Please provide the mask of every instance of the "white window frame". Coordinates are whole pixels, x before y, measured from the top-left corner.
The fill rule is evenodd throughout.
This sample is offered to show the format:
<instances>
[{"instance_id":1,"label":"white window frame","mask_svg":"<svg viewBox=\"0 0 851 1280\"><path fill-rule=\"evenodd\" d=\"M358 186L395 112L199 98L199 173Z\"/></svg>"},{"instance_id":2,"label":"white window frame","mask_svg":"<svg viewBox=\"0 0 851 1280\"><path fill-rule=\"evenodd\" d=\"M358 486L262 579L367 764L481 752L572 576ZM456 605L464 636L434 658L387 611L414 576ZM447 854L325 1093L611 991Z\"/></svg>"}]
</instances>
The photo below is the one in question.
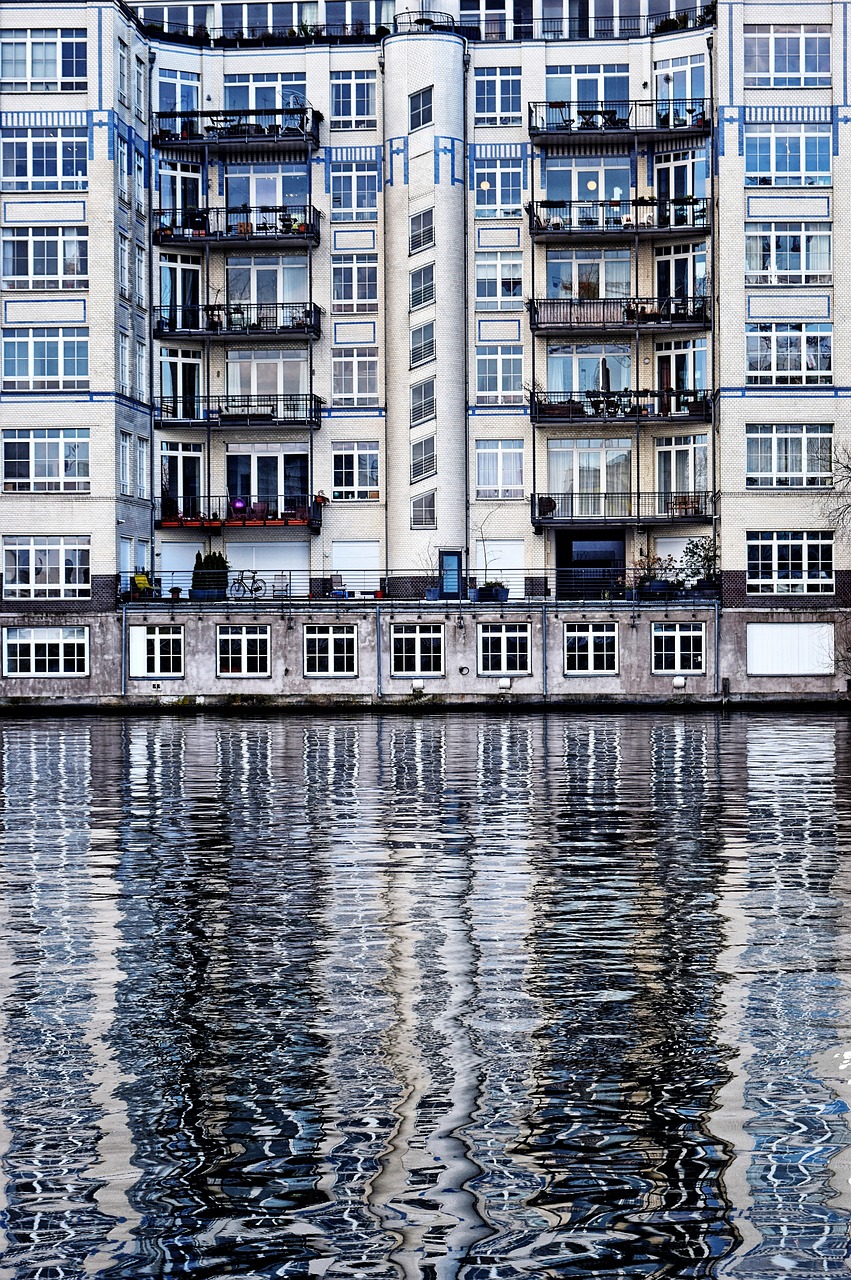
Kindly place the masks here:
<instances>
[{"instance_id":1,"label":"white window frame","mask_svg":"<svg viewBox=\"0 0 851 1280\"><path fill-rule=\"evenodd\" d=\"M445 676L445 649L443 624L418 623L391 623L390 636L391 676L401 678L412 677L439 678Z\"/></svg>"},{"instance_id":2,"label":"white window frame","mask_svg":"<svg viewBox=\"0 0 851 1280\"><path fill-rule=\"evenodd\" d=\"M428 86L409 95L409 133L433 123L433 101L434 95L433 86Z\"/></svg>"},{"instance_id":3,"label":"white window frame","mask_svg":"<svg viewBox=\"0 0 851 1280\"><path fill-rule=\"evenodd\" d=\"M518 218L522 216L523 172L523 161L518 158L477 158L474 162L475 206L475 217L479 219L490 218Z\"/></svg>"},{"instance_id":4,"label":"white window frame","mask_svg":"<svg viewBox=\"0 0 851 1280\"><path fill-rule=\"evenodd\" d=\"M745 283L747 287L829 284L833 282L832 261L832 226L831 222L767 221L745 223ZM796 236L800 242L799 252L801 263L800 270L790 270L780 266L783 254L788 253L783 242ZM826 243L827 271L810 270L810 262L813 257L821 258ZM763 256L763 241L767 241L769 264L764 270L761 265ZM749 252L753 252L760 265L754 269L749 264Z\"/></svg>"},{"instance_id":5,"label":"white window frame","mask_svg":"<svg viewBox=\"0 0 851 1280\"><path fill-rule=\"evenodd\" d=\"M134 109L136 117L144 122L145 118L146 96L146 69L144 60L136 55L134 63Z\"/></svg>"},{"instance_id":6,"label":"white window frame","mask_svg":"<svg viewBox=\"0 0 851 1280\"><path fill-rule=\"evenodd\" d=\"M143 626L131 625L128 629L129 679L184 679L185 647L184 627L180 625L155 624Z\"/></svg>"},{"instance_id":7,"label":"white window frame","mask_svg":"<svg viewBox=\"0 0 851 1280\"><path fill-rule=\"evenodd\" d=\"M88 368L89 328L25 328L4 330L4 361L3 390L87 390L89 386ZM15 376L10 378L6 377L6 361L12 348ZM55 373L46 371L43 367L45 360L55 365ZM81 368L85 368L85 376L76 376Z\"/></svg>"},{"instance_id":8,"label":"white window frame","mask_svg":"<svg viewBox=\"0 0 851 1280\"><path fill-rule=\"evenodd\" d=\"M518 251L495 250L475 253L475 310L488 311L517 311L523 309L523 254Z\"/></svg>"},{"instance_id":9,"label":"white window frame","mask_svg":"<svg viewBox=\"0 0 851 1280\"><path fill-rule=\"evenodd\" d=\"M745 158L745 186L809 186L832 185L831 124L809 123L745 123L744 128ZM798 163L792 163L796 151Z\"/></svg>"},{"instance_id":10,"label":"white window frame","mask_svg":"<svg viewBox=\"0 0 851 1280\"><path fill-rule=\"evenodd\" d=\"M743 33L744 87L801 88L831 87L831 25L773 24L745 24Z\"/></svg>"},{"instance_id":11,"label":"white window frame","mask_svg":"<svg viewBox=\"0 0 851 1280\"><path fill-rule=\"evenodd\" d=\"M91 597L91 539L87 535L7 535L3 537L3 599L86 599Z\"/></svg>"},{"instance_id":12,"label":"white window frame","mask_svg":"<svg viewBox=\"0 0 851 1280\"><path fill-rule=\"evenodd\" d=\"M2 431L3 459L3 492L51 492L90 493L90 428L51 427L46 428L9 428ZM9 473L14 467L26 464L27 478L14 477ZM17 458L10 457L11 452L18 452L22 455Z\"/></svg>"},{"instance_id":13,"label":"white window frame","mask_svg":"<svg viewBox=\"0 0 851 1280\"><path fill-rule=\"evenodd\" d=\"M432 529L437 528L436 496L436 490L431 490L425 493L419 494L411 499L411 530Z\"/></svg>"},{"instance_id":14,"label":"white window frame","mask_svg":"<svg viewBox=\"0 0 851 1280\"><path fill-rule=\"evenodd\" d=\"M376 99L377 95L376 72L371 70L342 70L330 72L330 127L331 131L375 129L377 124Z\"/></svg>"},{"instance_id":15,"label":"white window frame","mask_svg":"<svg viewBox=\"0 0 851 1280\"><path fill-rule=\"evenodd\" d=\"M303 647L304 677L309 678L355 678L358 674L358 624L305 624L303 628ZM320 651L319 644L323 640L327 643L324 653Z\"/></svg>"},{"instance_id":16,"label":"white window frame","mask_svg":"<svg viewBox=\"0 0 851 1280\"><path fill-rule=\"evenodd\" d=\"M374 253L355 253L333 254L331 259L332 271L332 313L373 313L378 311L378 255Z\"/></svg>"},{"instance_id":17,"label":"white window frame","mask_svg":"<svg viewBox=\"0 0 851 1280\"><path fill-rule=\"evenodd\" d=\"M0 94L9 93L79 92L87 89L87 34L85 28L38 29L8 29L0 33ZM74 74L64 76L66 52L71 48L71 69L75 72L79 45L83 45L85 74L81 79ZM11 67L8 58L11 47L16 50Z\"/></svg>"},{"instance_id":18,"label":"white window frame","mask_svg":"<svg viewBox=\"0 0 851 1280\"><path fill-rule=\"evenodd\" d=\"M126 42L118 38L117 45L117 93L118 101L127 108L130 104L130 76L129 67L130 51Z\"/></svg>"},{"instance_id":19,"label":"white window frame","mask_svg":"<svg viewBox=\"0 0 851 1280\"><path fill-rule=\"evenodd\" d=\"M134 277L133 288L135 303L137 307L144 309L146 297L146 282L145 249L143 245L134 242L133 273Z\"/></svg>"},{"instance_id":20,"label":"white window frame","mask_svg":"<svg viewBox=\"0 0 851 1280\"><path fill-rule=\"evenodd\" d=\"M135 395L141 401L145 401L147 394L147 381L148 369L146 344L143 339L137 338L135 342Z\"/></svg>"},{"instance_id":21,"label":"white window frame","mask_svg":"<svg viewBox=\"0 0 851 1280\"><path fill-rule=\"evenodd\" d=\"M119 232L117 237L118 245L118 291L120 296L126 299L130 298L130 243L128 237Z\"/></svg>"},{"instance_id":22,"label":"white window frame","mask_svg":"<svg viewBox=\"0 0 851 1280\"><path fill-rule=\"evenodd\" d=\"M29 290L78 290L88 288L88 227L46 227L7 227L2 230L3 252L2 288L10 291ZM55 270L45 269L55 261ZM19 264L25 266L25 272L18 271ZM22 256L26 259L25 265L19 261Z\"/></svg>"},{"instance_id":23,"label":"white window frame","mask_svg":"<svg viewBox=\"0 0 851 1280\"><path fill-rule=\"evenodd\" d=\"M121 431L119 435L119 492L121 496L132 496L133 488L134 437L131 432Z\"/></svg>"},{"instance_id":24,"label":"white window frame","mask_svg":"<svg viewBox=\"0 0 851 1280\"><path fill-rule=\"evenodd\" d=\"M835 594L834 536L832 531L746 531L747 557L746 594L799 595Z\"/></svg>"},{"instance_id":25,"label":"white window frame","mask_svg":"<svg viewBox=\"0 0 851 1280\"><path fill-rule=\"evenodd\" d=\"M137 149L134 149L133 182L135 211L141 217L145 217L145 155Z\"/></svg>"},{"instance_id":26,"label":"white window frame","mask_svg":"<svg viewBox=\"0 0 851 1280\"><path fill-rule=\"evenodd\" d=\"M414 368L432 362L436 357L435 332L435 322L431 319L412 329L410 333L410 367Z\"/></svg>"},{"instance_id":27,"label":"white window frame","mask_svg":"<svg viewBox=\"0 0 851 1280\"><path fill-rule=\"evenodd\" d=\"M799 423L795 424L746 424L746 488L830 488L833 483L833 423Z\"/></svg>"},{"instance_id":28,"label":"white window frame","mask_svg":"<svg viewBox=\"0 0 851 1280\"><path fill-rule=\"evenodd\" d=\"M436 439L436 434L431 434L411 443L411 471L410 476L411 484L437 474Z\"/></svg>"},{"instance_id":29,"label":"white window frame","mask_svg":"<svg viewBox=\"0 0 851 1280\"><path fill-rule=\"evenodd\" d=\"M436 418L436 378L432 376L410 387L410 426L416 426Z\"/></svg>"},{"instance_id":30,"label":"white window frame","mask_svg":"<svg viewBox=\"0 0 851 1280\"><path fill-rule=\"evenodd\" d=\"M478 675L484 677L503 676L518 676L531 674L531 627L529 623L501 622L497 623L479 623L477 627L477 645Z\"/></svg>"},{"instance_id":31,"label":"white window frame","mask_svg":"<svg viewBox=\"0 0 851 1280\"><path fill-rule=\"evenodd\" d=\"M374 161L331 162L330 170L331 202L331 222L344 222L375 221L378 215L378 204L377 200L379 177L377 165Z\"/></svg>"},{"instance_id":32,"label":"white window frame","mask_svg":"<svg viewBox=\"0 0 851 1280\"><path fill-rule=\"evenodd\" d=\"M28 678L85 678L89 676L89 626L57 626L53 627L5 627L3 637L3 675L11 679Z\"/></svg>"},{"instance_id":33,"label":"white window frame","mask_svg":"<svg viewBox=\"0 0 851 1280\"><path fill-rule=\"evenodd\" d=\"M514 126L522 124L522 78L520 65L476 68L474 92L475 111L474 122L476 126Z\"/></svg>"},{"instance_id":34,"label":"white window frame","mask_svg":"<svg viewBox=\"0 0 851 1280\"><path fill-rule=\"evenodd\" d=\"M522 438L508 439L476 439L476 499L481 500L521 500L525 497L524 482L524 442ZM488 483L488 472L495 468L495 484ZM519 482L516 482L518 458L519 462Z\"/></svg>"},{"instance_id":35,"label":"white window frame","mask_svg":"<svg viewBox=\"0 0 851 1280\"><path fill-rule=\"evenodd\" d=\"M139 436L136 440L136 498L148 500L150 494L150 442L147 437Z\"/></svg>"},{"instance_id":36,"label":"white window frame","mask_svg":"<svg viewBox=\"0 0 851 1280\"><path fill-rule=\"evenodd\" d=\"M266 624L223 624L217 626L216 652L217 666L216 673L218 678L228 679L267 678L271 675L271 628Z\"/></svg>"},{"instance_id":37,"label":"white window frame","mask_svg":"<svg viewBox=\"0 0 851 1280\"><path fill-rule=\"evenodd\" d=\"M607 622L572 622L563 624L563 670L566 678L587 675L617 675L619 671L619 645L618 624Z\"/></svg>"},{"instance_id":38,"label":"white window frame","mask_svg":"<svg viewBox=\"0 0 851 1280\"><path fill-rule=\"evenodd\" d=\"M332 499L337 500L380 501L379 440L332 442ZM351 482L337 483L337 473L338 462L351 474Z\"/></svg>"},{"instance_id":39,"label":"white window frame","mask_svg":"<svg viewBox=\"0 0 851 1280\"><path fill-rule=\"evenodd\" d=\"M332 402L335 406L364 407L376 406L379 402L378 389L378 346L360 347L332 348Z\"/></svg>"},{"instance_id":40,"label":"white window frame","mask_svg":"<svg viewBox=\"0 0 851 1280\"><path fill-rule=\"evenodd\" d=\"M482 405L519 405L524 402L523 377L523 344L502 344L476 347L476 403Z\"/></svg>"},{"instance_id":41,"label":"white window frame","mask_svg":"<svg viewBox=\"0 0 851 1280\"><path fill-rule=\"evenodd\" d=\"M706 623L659 622L652 624L651 636L652 672L659 675L705 675L706 651Z\"/></svg>"},{"instance_id":42,"label":"white window frame","mask_svg":"<svg viewBox=\"0 0 851 1280\"><path fill-rule=\"evenodd\" d=\"M124 203L129 205L130 195L130 150L128 141L117 135L115 147L115 157L117 188L118 199Z\"/></svg>"},{"instance_id":43,"label":"white window frame","mask_svg":"<svg viewBox=\"0 0 851 1280\"><path fill-rule=\"evenodd\" d=\"M434 263L427 263L411 272L409 278L409 309L413 311L435 302L435 292Z\"/></svg>"},{"instance_id":44,"label":"white window frame","mask_svg":"<svg viewBox=\"0 0 851 1280\"><path fill-rule=\"evenodd\" d=\"M411 215L409 219L409 252L412 254L433 246L435 242L434 231L434 209L430 208Z\"/></svg>"},{"instance_id":45,"label":"white window frame","mask_svg":"<svg viewBox=\"0 0 851 1280\"><path fill-rule=\"evenodd\" d=\"M0 174L0 189L7 191L88 190L88 129L79 127L64 126L55 128L25 127L0 128L0 155L3 159ZM36 176L37 168L42 171Z\"/></svg>"},{"instance_id":46,"label":"white window frame","mask_svg":"<svg viewBox=\"0 0 851 1280\"><path fill-rule=\"evenodd\" d=\"M829 323L769 323L746 324L746 370L745 379L747 385L833 385L832 353L833 324Z\"/></svg>"}]
</instances>

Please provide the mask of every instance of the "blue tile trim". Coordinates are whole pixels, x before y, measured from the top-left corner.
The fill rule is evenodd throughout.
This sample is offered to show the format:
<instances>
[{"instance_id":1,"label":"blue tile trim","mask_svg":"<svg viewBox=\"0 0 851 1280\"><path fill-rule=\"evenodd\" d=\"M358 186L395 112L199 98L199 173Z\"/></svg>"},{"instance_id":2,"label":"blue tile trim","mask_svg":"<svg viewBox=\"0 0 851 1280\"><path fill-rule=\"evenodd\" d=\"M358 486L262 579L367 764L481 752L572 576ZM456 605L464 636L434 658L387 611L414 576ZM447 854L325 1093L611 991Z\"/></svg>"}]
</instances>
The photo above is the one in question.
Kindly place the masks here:
<instances>
[{"instance_id":1,"label":"blue tile trim","mask_svg":"<svg viewBox=\"0 0 851 1280\"><path fill-rule=\"evenodd\" d=\"M407 135L388 139L387 148L387 167L386 186L394 185L394 159L398 156L402 156L402 179L403 185L407 186L409 181L409 161L408 140Z\"/></svg>"}]
</instances>

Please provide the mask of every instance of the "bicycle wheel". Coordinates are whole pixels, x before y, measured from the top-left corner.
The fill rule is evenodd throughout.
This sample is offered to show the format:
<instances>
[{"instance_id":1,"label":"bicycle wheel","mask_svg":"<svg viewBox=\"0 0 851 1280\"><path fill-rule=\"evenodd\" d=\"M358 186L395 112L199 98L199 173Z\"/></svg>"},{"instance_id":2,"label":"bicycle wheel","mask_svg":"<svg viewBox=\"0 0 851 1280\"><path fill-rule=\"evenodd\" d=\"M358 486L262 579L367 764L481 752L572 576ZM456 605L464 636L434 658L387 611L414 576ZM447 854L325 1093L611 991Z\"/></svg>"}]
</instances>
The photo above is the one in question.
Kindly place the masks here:
<instances>
[{"instance_id":1,"label":"bicycle wheel","mask_svg":"<svg viewBox=\"0 0 851 1280\"><path fill-rule=\"evenodd\" d=\"M243 598L248 594L248 589L242 577L238 577L233 580L230 587L230 593L233 599L238 599Z\"/></svg>"},{"instance_id":2,"label":"bicycle wheel","mask_svg":"<svg viewBox=\"0 0 851 1280\"><path fill-rule=\"evenodd\" d=\"M256 577L251 588L252 594L256 597L261 597L266 594L267 586L266 580L260 577Z\"/></svg>"}]
</instances>

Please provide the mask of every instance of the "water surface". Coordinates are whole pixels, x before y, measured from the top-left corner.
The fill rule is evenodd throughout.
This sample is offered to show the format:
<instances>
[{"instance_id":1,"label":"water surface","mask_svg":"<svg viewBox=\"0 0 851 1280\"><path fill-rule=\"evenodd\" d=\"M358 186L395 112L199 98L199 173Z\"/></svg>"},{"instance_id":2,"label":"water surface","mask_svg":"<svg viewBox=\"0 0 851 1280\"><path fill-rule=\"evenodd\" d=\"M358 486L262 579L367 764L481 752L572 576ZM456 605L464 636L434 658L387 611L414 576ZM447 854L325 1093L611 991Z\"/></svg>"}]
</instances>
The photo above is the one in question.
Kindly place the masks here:
<instances>
[{"instance_id":1,"label":"water surface","mask_svg":"<svg viewBox=\"0 0 851 1280\"><path fill-rule=\"evenodd\" d=\"M851 918L851 731L843 718L536 715L277 719L250 712L251 718L0 721L3 784L0 889L0 1280L134 1280L162 1275L497 1280L555 1277L758 1277L847 1275L851 1215L849 929Z\"/></svg>"}]
</instances>

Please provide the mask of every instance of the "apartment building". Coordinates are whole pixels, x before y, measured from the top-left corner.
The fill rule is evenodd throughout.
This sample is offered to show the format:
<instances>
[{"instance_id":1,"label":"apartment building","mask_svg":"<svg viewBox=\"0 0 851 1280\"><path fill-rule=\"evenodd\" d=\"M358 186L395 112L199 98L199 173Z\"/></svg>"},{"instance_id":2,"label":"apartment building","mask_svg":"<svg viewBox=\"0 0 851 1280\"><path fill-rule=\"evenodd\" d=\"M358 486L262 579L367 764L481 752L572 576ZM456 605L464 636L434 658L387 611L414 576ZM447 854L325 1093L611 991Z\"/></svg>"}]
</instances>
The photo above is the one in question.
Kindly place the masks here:
<instances>
[{"instance_id":1,"label":"apartment building","mask_svg":"<svg viewBox=\"0 0 851 1280\"><path fill-rule=\"evenodd\" d=\"M95 697L146 691L146 678L192 696L269 680L281 695L304 696L306 678L345 676L367 697L388 677L440 678L455 696L490 696L494 677L534 696L668 696L673 685L701 697L844 693L849 553L833 508L834 455L842 456L849 351L833 309L845 265L833 255L834 191L845 153L846 35L831 6L808 4L780 25L755 4L679 6L675 0L595 0L589 5L463 0L453 12L395 9L391 0L307 0L303 3L60 4L45 10L7 2L0 12L3 280L3 655L6 696L78 696L82 679ZM199 559L218 552L228 561L224 579L193 576Z\"/></svg>"}]
</instances>

